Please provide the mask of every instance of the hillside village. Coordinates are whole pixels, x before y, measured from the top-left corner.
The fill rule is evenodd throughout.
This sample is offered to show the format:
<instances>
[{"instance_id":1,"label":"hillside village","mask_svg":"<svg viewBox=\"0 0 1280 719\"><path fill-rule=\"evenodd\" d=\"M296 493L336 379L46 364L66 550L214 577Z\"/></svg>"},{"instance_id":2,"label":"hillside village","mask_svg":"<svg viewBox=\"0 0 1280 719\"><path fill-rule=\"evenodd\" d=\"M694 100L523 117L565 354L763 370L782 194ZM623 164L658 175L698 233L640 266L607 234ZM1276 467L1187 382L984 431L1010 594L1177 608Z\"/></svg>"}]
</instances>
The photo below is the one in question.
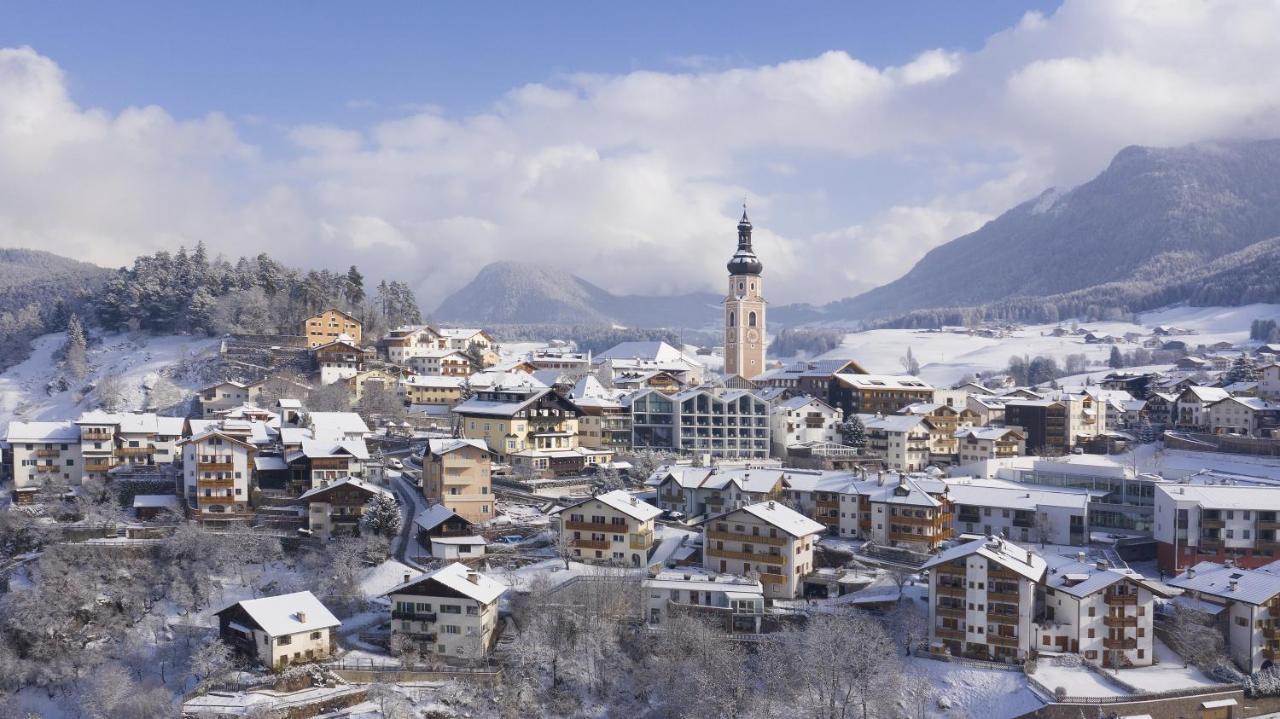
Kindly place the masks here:
<instances>
[{"instance_id":1,"label":"hillside village","mask_svg":"<svg viewBox=\"0 0 1280 719\"><path fill-rule=\"evenodd\" d=\"M1228 342L1169 324L1123 335L1066 322L1042 333L1081 349L1061 366L1039 355L941 387L925 381L909 348L899 374L874 372L838 347L814 358L772 359L762 269L745 210L727 268L722 345L707 348L628 340L601 352L581 351L570 342L506 343L491 331L415 322L369 335L359 316L333 307L301 319L294 335L233 333L219 339L214 379L172 409L93 408L68 417L9 421L3 440L1 664L24 687L6 702L36 714L97 701L109 716L345 716L374 707L385 716L432 716L594 715L606 706L670 716L764 715L776 706L822 704L836 691L883 716L1064 717L1099 713L1229 717L1280 709L1280 617L1280 370L1274 322L1259 320L1248 341ZM947 329L967 337L998 338L1026 331L1010 324ZM63 362L76 362L85 341L78 326L69 333ZM101 678L70 691L89 663L106 667Z\"/></svg>"}]
</instances>

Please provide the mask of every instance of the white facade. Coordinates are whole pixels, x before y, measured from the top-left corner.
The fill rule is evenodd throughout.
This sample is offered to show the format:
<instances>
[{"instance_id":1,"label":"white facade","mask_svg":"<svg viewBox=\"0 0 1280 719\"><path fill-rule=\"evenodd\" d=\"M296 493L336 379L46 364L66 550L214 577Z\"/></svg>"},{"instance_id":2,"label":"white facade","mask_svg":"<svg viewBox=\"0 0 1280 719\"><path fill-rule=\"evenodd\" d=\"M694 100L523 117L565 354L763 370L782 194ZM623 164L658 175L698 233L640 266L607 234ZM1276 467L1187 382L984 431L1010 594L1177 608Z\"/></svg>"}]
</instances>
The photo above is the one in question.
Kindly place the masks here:
<instances>
[{"instance_id":1,"label":"white facade","mask_svg":"<svg viewBox=\"0 0 1280 719\"><path fill-rule=\"evenodd\" d=\"M225 519L243 519L250 515L250 486L252 459L255 449L252 445L223 433L214 431L201 434L182 441L184 493L194 517L201 521Z\"/></svg>"},{"instance_id":2,"label":"white facade","mask_svg":"<svg viewBox=\"0 0 1280 719\"><path fill-rule=\"evenodd\" d=\"M506 587L490 578L457 562L416 578L406 577L405 582L386 593L392 608L392 647L411 642L429 653L445 658L472 660L481 658L488 654L494 643L498 626L498 602Z\"/></svg>"},{"instance_id":3,"label":"white facade","mask_svg":"<svg viewBox=\"0 0 1280 719\"><path fill-rule=\"evenodd\" d=\"M729 632L759 633L764 609L764 592L762 582L734 575L720 574L692 567L662 570L654 577L643 582L645 594L645 620L653 626L666 623L674 611L693 612L716 619Z\"/></svg>"},{"instance_id":4,"label":"white facade","mask_svg":"<svg viewBox=\"0 0 1280 719\"><path fill-rule=\"evenodd\" d=\"M661 511L623 490L616 490L592 498L559 511L561 541L567 543L574 558L587 562L616 564L634 567L647 567L649 554L653 545L654 521Z\"/></svg>"},{"instance_id":5,"label":"white facade","mask_svg":"<svg viewBox=\"0 0 1280 719\"><path fill-rule=\"evenodd\" d=\"M840 443L840 427L843 420L843 412L816 398L810 397L797 397L777 404L772 408L770 417L772 449L773 456L785 457L787 447L813 442Z\"/></svg>"},{"instance_id":6,"label":"white facade","mask_svg":"<svg viewBox=\"0 0 1280 719\"><path fill-rule=\"evenodd\" d=\"M758 579L763 583L765 597L772 599L792 599L798 595L803 577L813 570L813 547L819 535L825 531L824 526L776 502L771 501L744 507L706 521L703 526L703 566L710 571L722 574L729 573Z\"/></svg>"},{"instance_id":7,"label":"white facade","mask_svg":"<svg viewBox=\"0 0 1280 719\"><path fill-rule=\"evenodd\" d=\"M80 430L72 421L58 422L9 422L6 438L15 490L31 492L48 482L70 486L80 484L83 474L83 466L80 449Z\"/></svg>"}]
</instances>

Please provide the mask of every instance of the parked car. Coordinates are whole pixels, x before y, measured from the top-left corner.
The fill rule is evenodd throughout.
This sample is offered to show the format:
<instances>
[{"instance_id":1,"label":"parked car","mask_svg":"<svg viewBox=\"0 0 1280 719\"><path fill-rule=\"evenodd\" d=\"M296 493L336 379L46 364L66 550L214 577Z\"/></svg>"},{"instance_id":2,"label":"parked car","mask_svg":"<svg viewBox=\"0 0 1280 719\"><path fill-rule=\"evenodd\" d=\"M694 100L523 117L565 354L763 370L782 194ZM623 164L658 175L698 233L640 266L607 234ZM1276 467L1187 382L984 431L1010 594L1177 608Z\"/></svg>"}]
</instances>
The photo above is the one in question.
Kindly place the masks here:
<instances>
[{"instance_id":1,"label":"parked car","mask_svg":"<svg viewBox=\"0 0 1280 719\"><path fill-rule=\"evenodd\" d=\"M682 521L687 518L683 512L676 510L663 510L661 515L664 519L672 521Z\"/></svg>"},{"instance_id":2,"label":"parked car","mask_svg":"<svg viewBox=\"0 0 1280 719\"><path fill-rule=\"evenodd\" d=\"M515 545L524 541L525 538L521 535L517 534L511 534L509 535L505 535L498 537L494 542L498 544Z\"/></svg>"},{"instance_id":3,"label":"parked car","mask_svg":"<svg viewBox=\"0 0 1280 719\"><path fill-rule=\"evenodd\" d=\"M387 466L391 468L399 470L403 468L403 464L400 459L394 458L389 458L387 461Z\"/></svg>"}]
</instances>

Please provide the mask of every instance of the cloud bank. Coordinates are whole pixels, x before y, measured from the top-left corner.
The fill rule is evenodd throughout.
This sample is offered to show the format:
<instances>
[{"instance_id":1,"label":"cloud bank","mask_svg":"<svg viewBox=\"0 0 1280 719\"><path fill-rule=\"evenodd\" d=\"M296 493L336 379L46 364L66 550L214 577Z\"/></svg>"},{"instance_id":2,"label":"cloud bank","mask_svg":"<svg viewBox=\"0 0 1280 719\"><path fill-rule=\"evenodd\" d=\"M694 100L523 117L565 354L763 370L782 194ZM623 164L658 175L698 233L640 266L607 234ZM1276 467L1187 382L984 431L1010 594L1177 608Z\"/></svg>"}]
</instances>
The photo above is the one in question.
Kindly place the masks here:
<instances>
[{"instance_id":1,"label":"cloud bank","mask_svg":"<svg viewBox=\"0 0 1280 719\"><path fill-rule=\"evenodd\" d=\"M245 140L228 117L176 118L160 107L136 107L113 114L77 105L55 60L29 48L0 49L0 245L42 248L106 265L123 265L138 253L200 241L229 256L266 250L300 267L360 265L370 277L408 280L428 310L490 260L523 259L555 264L618 292L659 293L719 288L742 198L750 202L771 301L827 301L893 280L928 250L1051 186L1073 185L1097 173L1117 150L1128 144L1168 145L1223 138L1274 136L1280 119L1280 3L1249 0L1172 3L1131 0L1069 0L1051 17L1031 13L972 53L930 47L901 67L873 67L840 50L773 65L724 69L715 63L689 63L679 71L572 75L512 89L481 114L454 117L425 98L406 98L427 109L361 128L315 124L284 128L272 153Z\"/></svg>"}]
</instances>

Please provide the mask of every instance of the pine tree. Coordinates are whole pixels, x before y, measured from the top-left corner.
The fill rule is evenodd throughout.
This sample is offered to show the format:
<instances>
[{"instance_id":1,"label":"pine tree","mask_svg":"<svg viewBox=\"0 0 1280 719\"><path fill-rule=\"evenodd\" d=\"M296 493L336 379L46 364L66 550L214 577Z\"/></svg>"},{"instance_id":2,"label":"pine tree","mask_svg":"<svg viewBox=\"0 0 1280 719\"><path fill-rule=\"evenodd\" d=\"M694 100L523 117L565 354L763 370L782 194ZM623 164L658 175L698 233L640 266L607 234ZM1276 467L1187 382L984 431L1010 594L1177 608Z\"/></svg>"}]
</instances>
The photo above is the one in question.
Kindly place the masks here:
<instances>
[{"instance_id":1,"label":"pine tree","mask_svg":"<svg viewBox=\"0 0 1280 719\"><path fill-rule=\"evenodd\" d=\"M1119 369L1125 366L1123 356L1119 348L1113 345L1111 349L1108 361L1108 366L1113 369Z\"/></svg>"},{"instance_id":2,"label":"pine tree","mask_svg":"<svg viewBox=\"0 0 1280 719\"><path fill-rule=\"evenodd\" d=\"M351 265L344 278L344 292L347 300L353 306L357 306L364 301L366 295L363 286L364 278L355 265Z\"/></svg>"},{"instance_id":3,"label":"pine tree","mask_svg":"<svg viewBox=\"0 0 1280 719\"><path fill-rule=\"evenodd\" d=\"M1260 372L1254 359L1245 351L1234 361L1224 378L1228 384L1232 384L1240 382L1257 382L1260 378Z\"/></svg>"},{"instance_id":4,"label":"pine tree","mask_svg":"<svg viewBox=\"0 0 1280 719\"><path fill-rule=\"evenodd\" d=\"M851 447L862 448L866 446L865 426L859 417L855 414L851 414L840 426L840 431L844 444Z\"/></svg>"},{"instance_id":5,"label":"pine tree","mask_svg":"<svg viewBox=\"0 0 1280 719\"><path fill-rule=\"evenodd\" d=\"M192 295L187 309L187 313L189 325L192 330L207 332L213 332L215 324L215 314L217 307L217 302L212 293L205 287L200 287Z\"/></svg>"},{"instance_id":6,"label":"pine tree","mask_svg":"<svg viewBox=\"0 0 1280 719\"><path fill-rule=\"evenodd\" d=\"M402 519L398 501L392 494L380 492L365 505L360 521L362 529L372 534L390 539L398 535L402 526Z\"/></svg>"},{"instance_id":7,"label":"pine tree","mask_svg":"<svg viewBox=\"0 0 1280 719\"><path fill-rule=\"evenodd\" d=\"M77 315L72 314L67 324L67 339L64 351L64 363L68 375L76 381L81 381L88 375L87 342L82 325Z\"/></svg>"},{"instance_id":8,"label":"pine tree","mask_svg":"<svg viewBox=\"0 0 1280 719\"><path fill-rule=\"evenodd\" d=\"M1145 444L1149 444L1155 441L1155 434L1154 429L1150 421L1149 417L1143 414L1140 423L1138 427L1137 436L1139 442Z\"/></svg>"}]
</instances>

